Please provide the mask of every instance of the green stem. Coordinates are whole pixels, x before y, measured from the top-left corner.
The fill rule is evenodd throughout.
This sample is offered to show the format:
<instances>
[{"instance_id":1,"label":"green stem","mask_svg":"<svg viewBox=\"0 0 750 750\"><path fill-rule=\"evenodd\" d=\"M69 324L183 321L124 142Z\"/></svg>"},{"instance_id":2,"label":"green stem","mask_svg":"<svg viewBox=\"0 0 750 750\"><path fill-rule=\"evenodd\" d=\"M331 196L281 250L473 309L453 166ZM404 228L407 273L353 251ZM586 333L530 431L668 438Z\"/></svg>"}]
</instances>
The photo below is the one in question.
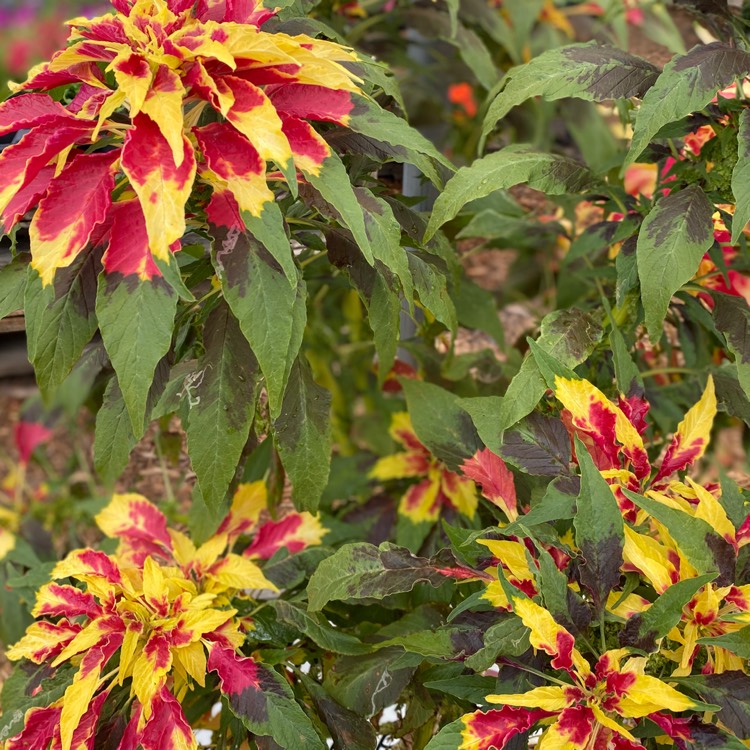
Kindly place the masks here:
<instances>
[{"instance_id":1,"label":"green stem","mask_svg":"<svg viewBox=\"0 0 750 750\"><path fill-rule=\"evenodd\" d=\"M698 370L692 368L678 367L665 367L661 368L657 368L645 371L641 373L642 378L653 377L665 374L699 374Z\"/></svg>"}]
</instances>

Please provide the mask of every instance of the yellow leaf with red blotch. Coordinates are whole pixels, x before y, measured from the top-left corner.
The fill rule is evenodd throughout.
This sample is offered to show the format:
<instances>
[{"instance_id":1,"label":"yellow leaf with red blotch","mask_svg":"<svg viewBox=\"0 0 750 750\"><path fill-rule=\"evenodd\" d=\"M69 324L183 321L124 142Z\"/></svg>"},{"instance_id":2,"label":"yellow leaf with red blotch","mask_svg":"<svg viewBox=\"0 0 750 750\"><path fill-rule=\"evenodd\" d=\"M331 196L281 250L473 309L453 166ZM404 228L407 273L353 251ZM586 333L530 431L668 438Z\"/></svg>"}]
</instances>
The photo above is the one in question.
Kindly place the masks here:
<instances>
[{"instance_id":1,"label":"yellow leaf with red blotch","mask_svg":"<svg viewBox=\"0 0 750 750\"><path fill-rule=\"evenodd\" d=\"M383 481L421 476L425 475L429 469L429 461L424 451L408 451L385 456L377 461L369 473L369 477Z\"/></svg>"},{"instance_id":2,"label":"yellow leaf with red blotch","mask_svg":"<svg viewBox=\"0 0 750 750\"><path fill-rule=\"evenodd\" d=\"M142 651L133 664L132 673L132 690L142 705L146 719L150 716L152 699L166 682L166 677L171 668L173 659L168 639L163 633L155 632L149 638Z\"/></svg>"},{"instance_id":3,"label":"yellow leaf with red blotch","mask_svg":"<svg viewBox=\"0 0 750 750\"><path fill-rule=\"evenodd\" d=\"M175 650L174 655L175 668L180 667L184 670L185 674L201 687L205 686L206 670L206 660L205 648L201 642L196 641L188 644Z\"/></svg>"},{"instance_id":4,"label":"yellow leaf with red blotch","mask_svg":"<svg viewBox=\"0 0 750 750\"><path fill-rule=\"evenodd\" d=\"M146 551L153 555L167 555L171 553L172 541L169 535L166 518L161 511L142 495L131 493L126 494L115 494L110 502L95 518L95 522L106 536L120 539L121 543L118 556L125 552L130 560L131 550Z\"/></svg>"},{"instance_id":5,"label":"yellow leaf with red blotch","mask_svg":"<svg viewBox=\"0 0 750 750\"><path fill-rule=\"evenodd\" d=\"M537 687L523 694L493 694L486 696L485 700L489 703L520 707L537 708L553 712L560 711L570 703L563 687L551 686Z\"/></svg>"},{"instance_id":6,"label":"yellow leaf with red blotch","mask_svg":"<svg viewBox=\"0 0 750 750\"><path fill-rule=\"evenodd\" d=\"M265 577L260 568L246 557L234 554L228 554L216 563L206 572L205 577L209 583L205 590L215 593L219 593L226 590L259 589L274 591L278 591L277 587Z\"/></svg>"},{"instance_id":7,"label":"yellow leaf with red blotch","mask_svg":"<svg viewBox=\"0 0 750 750\"><path fill-rule=\"evenodd\" d=\"M210 75L201 61L196 60L184 78L184 83L190 87L192 92L210 103L215 110L225 117L235 101L234 94L226 88L219 89L215 79Z\"/></svg>"},{"instance_id":8,"label":"yellow leaf with red blotch","mask_svg":"<svg viewBox=\"0 0 750 750\"><path fill-rule=\"evenodd\" d=\"M525 545L521 542L509 540L480 539L476 542L486 547L502 566L510 572L513 577L519 580L525 580L534 581L534 576L529 566L527 557L528 551Z\"/></svg>"},{"instance_id":9,"label":"yellow leaf with red blotch","mask_svg":"<svg viewBox=\"0 0 750 750\"><path fill-rule=\"evenodd\" d=\"M310 546L320 544L328 530L323 526L318 518L307 512L299 513L291 512L278 521L269 521L261 525L252 542L243 554L252 558L269 559L280 549L285 549L291 554L295 554Z\"/></svg>"},{"instance_id":10,"label":"yellow leaf with red blotch","mask_svg":"<svg viewBox=\"0 0 750 750\"><path fill-rule=\"evenodd\" d=\"M180 703L172 694L168 688L164 687L154 696L150 710L150 718L146 721L139 738L139 745L145 750L195 750L198 746L193 732L182 710Z\"/></svg>"},{"instance_id":11,"label":"yellow leaf with red blotch","mask_svg":"<svg viewBox=\"0 0 750 750\"><path fill-rule=\"evenodd\" d=\"M636 594L629 594L623 598L622 592L612 591L608 596L606 606L606 610L619 617L624 619L628 619L633 615L641 613L651 605L650 601Z\"/></svg>"},{"instance_id":12,"label":"yellow leaf with red blotch","mask_svg":"<svg viewBox=\"0 0 750 750\"><path fill-rule=\"evenodd\" d=\"M134 119L134 127L127 132L122 152L121 165L139 199L144 215L150 250L156 258L166 262L169 258L170 247L184 235L186 229L185 206L191 193L196 171L196 163L192 147L187 139L183 137L184 149L184 160L179 168L175 164L169 144L154 121L145 115L140 115Z\"/></svg>"},{"instance_id":13,"label":"yellow leaf with red blotch","mask_svg":"<svg viewBox=\"0 0 750 750\"><path fill-rule=\"evenodd\" d=\"M102 613L102 608L91 594L73 586L60 584L53 582L41 587L37 593L36 602L31 614L35 617L75 617L84 615L90 619L94 619Z\"/></svg>"},{"instance_id":14,"label":"yellow leaf with red blotch","mask_svg":"<svg viewBox=\"0 0 750 750\"><path fill-rule=\"evenodd\" d=\"M101 671L109 656L108 652L103 649L95 649L88 652L84 657L71 685L66 688L62 703L62 710L60 718L60 732L61 750L71 750L71 745L74 733L81 719L87 711L98 686Z\"/></svg>"},{"instance_id":15,"label":"yellow leaf with red blotch","mask_svg":"<svg viewBox=\"0 0 750 750\"><path fill-rule=\"evenodd\" d=\"M50 182L47 194L41 201L31 223L30 234L32 257L32 267L36 269L45 285L52 284L57 269L69 266L87 245L97 226L105 221L111 204L111 193L114 187L119 155L119 151L77 155L61 173Z\"/></svg>"},{"instance_id":16,"label":"yellow leaf with red blotch","mask_svg":"<svg viewBox=\"0 0 750 750\"><path fill-rule=\"evenodd\" d=\"M632 718L639 718L658 711L667 710L677 712L692 710L698 707L696 702L655 677L641 674L636 675L634 684L628 688L624 695L618 699L617 710L622 716ZM630 666L630 662L621 670L627 672ZM637 662L635 658L631 662Z\"/></svg>"},{"instance_id":17,"label":"yellow leaf with red blotch","mask_svg":"<svg viewBox=\"0 0 750 750\"><path fill-rule=\"evenodd\" d=\"M670 554L670 550L655 539L634 531L626 525L624 529L625 537L623 552L623 559L625 564L641 572L651 583L658 594L662 593L679 579L679 573Z\"/></svg>"},{"instance_id":18,"label":"yellow leaf with red blotch","mask_svg":"<svg viewBox=\"0 0 750 750\"><path fill-rule=\"evenodd\" d=\"M521 619L524 625L530 629L530 643L536 649L541 649L552 657L552 666L559 669L571 670L574 666L581 674L586 675L591 671L588 663L575 647L575 639L565 628L557 623L548 611L528 598L513 596L512 600L513 610Z\"/></svg>"},{"instance_id":19,"label":"yellow leaf with red blotch","mask_svg":"<svg viewBox=\"0 0 750 750\"><path fill-rule=\"evenodd\" d=\"M81 624L62 619L56 623L43 620L31 623L21 639L7 650L6 656L9 660L13 661L25 658L35 663L40 664L57 655L81 632Z\"/></svg>"},{"instance_id":20,"label":"yellow leaf with red blotch","mask_svg":"<svg viewBox=\"0 0 750 750\"><path fill-rule=\"evenodd\" d=\"M398 512L415 523L428 522L434 522L439 518L440 504L439 500L440 484L439 472L432 471L430 477L409 488L400 501Z\"/></svg>"},{"instance_id":21,"label":"yellow leaf with red blotch","mask_svg":"<svg viewBox=\"0 0 750 750\"><path fill-rule=\"evenodd\" d=\"M180 167L185 157L184 143L183 139L184 135L183 99L186 95L186 91L179 76L166 65L160 65L154 77L153 82L143 103L140 110L159 126L161 132L170 146L175 166Z\"/></svg>"},{"instance_id":22,"label":"yellow leaf with red blotch","mask_svg":"<svg viewBox=\"0 0 750 750\"><path fill-rule=\"evenodd\" d=\"M283 133L287 138L292 150L295 166L305 175L318 176L323 166L324 160L330 156L331 150L324 138L318 134L312 126L303 120L294 117L282 115L282 123Z\"/></svg>"},{"instance_id":23,"label":"yellow leaf with red blotch","mask_svg":"<svg viewBox=\"0 0 750 750\"><path fill-rule=\"evenodd\" d=\"M94 650L110 639L123 633L125 628L121 618L118 614L105 614L91 621L70 640L65 647L53 661L51 666L56 667L75 656L82 653Z\"/></svg>"},{"instance_id":24,"label":"yellow leaf with red blotch","mask_svg":"<svg viewBox=\"0 0 750 750\"><path fill-rule=\"evenodd\" d=\"M4 212L18 191L35 178L39 172L61 153L75 143L87 139L92 129L91 123L63 118L47 120L24 135L18 143L7 146L0 154L0 212Z\"/></svg>"},{"instance_id":25,"label":"yellow leaf with red blotch","mask_svg":"<svg viewBox=\"0 0 750 750\"><path fill-rule=\"evenodd\" d=\"M555 376L555 395L570 413L574 427L593 439L598 449L609 461L609 466L599 466L600 469L620 468L618 457L620 444L625 455L632 463L634 472L640 479L650 472L648 457L641 436L619 407L610 401L601 391L586 380L568 379Z\"/></svg>"},{"instance_id":26,"label":"yellow leaf with red blotch","mask_svg":"<svg viewBox=\"0 0 750 750\"><path fill-rule=\"evenodd\" d=\"M444 468L441 473L441 492L445 499L462 514L469 518L473 518L478 504L478 498L476 486L472 480Z\"/></svg>"},{"instance_id":27,"label":"yellow leaf with red blotch","mask_svg":"<svg viewBox=\"0 0 750 750\"><path fill-rule=\"evenodd\" d=\"M709 374L705 390L701 398L687 413L679 425L671 443L667 450L658 473L654 480L655 482L685 468L703 456L710 440L710 435L717 409L717 404L713 379Z\"/></svg>"},{"instance_id":28,"label":"yellow leaf with red blotch","mask_svg":"<svg viewBox=\"0 0 750 750\"><path fill-rule=\"evenodd\" d=\"M241 210L257 218L261 215L266 204L275 201L275 196L267 185L265 163L249 140L229 123L213 123L209 125L193 130L210 171L219 178L219 187L226 187L234 196Z\"/></svg>"},{"instance_id":29,"label":"yellow leaf with red blotch","mask_svg":"<svg viewBox=\"0 0 750 750\"><path fill-rule=\"evenodd\" d=\"M153 259L146 227L146 222L140 202L135 198L116 201L111 207L112 224L109 234L110 240L102 260L106 274L120 273L124 276L135 276L143 281L147 281L161 274Z\"/></svg>"},{"instance_id":30,"label":"yellow leaf with red blotch","mask_svg":"<svg viewBox=\"0 0 750 750\"><path fill-rule=\"evenodd\" d=\"M252 483L241 483L236 489L229 512L217 530L217 534L226 534L230 546L237 537L246 533L256 525L261 514L267 507L267 489L264 481L260 480Z\"/></svg>"},{"instance_id":31,"label":"yellow leaf with red blotch","mask_svg":"<svg viewBox=\"0 0 750 750\"><path fill-rule=\"evenodd\" d=\"M136 117L140 112L152 83L153 75L150 66L145 58L128 50L118 55L111 65L118 88L125 95L130 108L131 119Z\"/></svg>"},{"instance_id":32,"label":"yellow leaf with red blotch","mask_svg":"<svg viewBox=\"0 0 750 750\"><path fill-rule=\"evenodd\" d=\"M89 583L93 580L100 579L114 587L122 585L123 581L121 573L115 561L103 552L90 549L79 549L71 552L61 561L57 563L51 574L51 578L56 580L71 577Z\"/></svg>"},{"instance_id":33,"label":"yellow leaf with red blotch","mask_svg":"<svg viewBox=\"0 0 750 750\"><path fill-rule=\"evenodd\" d=\"M736 532L734 526L723 507L710 491L688 477L687 481L694 491L698 500L697 505L694 510L694 516L703 520L733 546L737 547L735 536Z\"/></svg>"},{"instance_id":34,"label":"yellow leaf with red blotch","mask_svg":"<svg viewBox=\"0 0 750 750\"><path fill-rule=\"evenodd\" d=\"M224 76L216 82L220 91L231 92L235 100L226 115L227 120L252 143L262 159L271 160L281 167L289 162L292 157L291 147L282 129L282 122L275 108L262 89L245 80L232 76Z\"/></svg>"},{"instance_id":35,"label":"yellow leaf with red blotch","mask_svg":"<svg viewBox=\"0 0 750 750\"><path fill-rule=\"evenodd\" d=\"M508 706L501 709L495 709L484 712L478 711L461 716L464 727L461 733L462 742L457 750L491 750L505 747L506 743L516 735L529 730L538 720L546 715L543 711L531 711Z\"/></svg>"}]
</instances>

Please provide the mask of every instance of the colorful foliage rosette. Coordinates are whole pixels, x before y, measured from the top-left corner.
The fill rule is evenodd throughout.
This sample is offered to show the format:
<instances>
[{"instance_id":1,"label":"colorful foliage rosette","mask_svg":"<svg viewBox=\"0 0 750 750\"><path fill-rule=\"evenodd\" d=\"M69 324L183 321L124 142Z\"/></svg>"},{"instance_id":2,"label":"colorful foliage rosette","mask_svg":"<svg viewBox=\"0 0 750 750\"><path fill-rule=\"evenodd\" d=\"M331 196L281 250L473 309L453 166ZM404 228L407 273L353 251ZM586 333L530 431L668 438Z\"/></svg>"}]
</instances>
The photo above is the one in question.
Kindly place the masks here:
<instances>
[{"instance_id":1,"label":"colorful foliage rosette","mask_svg":"<svg viewBox=\"0 0 750 750\"><path fill-rule=\"evenodd\" d=\"M205 500L214 508L223 501L252 424L260 385L265 386L271 420L280 420L284 395L315 415L315 433L278 429L284 464L300 497L313 508L325 484L326 472L306 484L300 462L314 444L325 467L330 459L330 427L300 352L307 316L304 262L327 257L337 275L358 267L352 278L377 332L379 358L387 372L398 342L398 299L419 297L450 328L455 328L455 312L432 291L445 283L441 269L402 247L402 222L418 246L419 220L407 206L386 201L372 175L383 161L412 161L439 186L450 164L404 120L375 101L382 88L399 95L378 64L335 42L298 32L301 25L287 11L282 18L259 2L187 2L183 0L116 0L111 14L71 20L68 46L32 70L24 82L13 85L14 96L0 106L0 134L17 133L17 141L0 152L0 225L2 232L23 235L22 219L33 209L28 229L30 253L22 252L1 273L9 293L3 311L25 307L30 355L41 390L48 395L65 380L98 329L116 376L105 398L105 412L126 412L130 426L123 434L129 448L142 436L165 386L164 370L183 358L195 366L175 384L191 416L189 447ZM123 468L124 451L101 459L99 470L112 480ZM360 184L353 184L344 162L359 159ZM222 447L214 439L217 434L230 436Z\"/></svg>"},{"instance_id":2,"label":"colorful foliage rosette","mask_svg":"<svg viewBox=\"0 0 750 750\"><path fill-rule=\"evenodd\" d=\"M184 533L168 527L165 516L142 495L117 495L96 519L101 531L120 542L113 555L92 549L75 550L53 568L52 581L39 589L33 614L36 618L22 639L8 650L8 658L40 665L44 679L59 678L66 686L59 700L44 694L47 705L31 709L7 730L7 750L53 746L66 750L91 747L113 728L102 726L100 716L120 712L119 737L114 738L120 748L195 748L197 743L180 703L193 689L205 689L208 674L217 672L222 692L241 717L253 692L256 710L247 716L248 728L262 735L277 731L268 727L268 711L258 704L262 691L270 694L261 700L264 706L280 702L289 719L304 726L304 716L277 673L239 652L253 620L241 614L242 602L253 602L252 595L278 593L277 587L264 576L258 564L283 548L295 553L320 542L325 530L312 515L292 513L279 522L259 523L260 513L266 509L265 485L260 482L239 487L229 512L214 535L197 548ZM241 554L233 551L241 536L254 538Z\"/></svg>"}]
</instances>

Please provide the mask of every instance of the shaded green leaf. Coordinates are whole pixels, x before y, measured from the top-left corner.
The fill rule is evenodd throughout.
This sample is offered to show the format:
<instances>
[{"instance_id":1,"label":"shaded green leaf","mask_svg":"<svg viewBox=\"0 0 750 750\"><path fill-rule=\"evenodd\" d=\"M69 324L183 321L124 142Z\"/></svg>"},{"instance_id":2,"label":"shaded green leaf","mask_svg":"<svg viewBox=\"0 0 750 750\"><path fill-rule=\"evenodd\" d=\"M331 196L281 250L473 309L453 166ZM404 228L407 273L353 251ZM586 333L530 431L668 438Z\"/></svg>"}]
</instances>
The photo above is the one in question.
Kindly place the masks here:
<instances>
[{"instance_id":1,"label":"shaded green leaf","mask_svg":"<svg viewBox=\"0 0 750 750\"><path fill-rule=\"evenodd\" d=\"M94 442L94 465L97 472L106 484L113 484L122 473L128 461L130 453L137 443L125 402L116 377L114 375L108 383L104 395L102 405L97 413Z\"/></svg>"},{"instance_id":2,"label":"shaded green leaf","mask_svg":"<svg viewBox=\"0 0 750 750\"><path fill-rule=\"evenodd\" d=\"M483 129L483 138L489 134L497 122L513 108L531 97L540 96L547 100L553 100L572 97L598 102L610 99L640 97L652 86L659 76L659 70L649 62L617 48L590 42L585 44L576 44L545 51L525 64L513 68L507 73L503 90L490 106L485 119Z\"/></svg>"},{"instance_id":3,"label":"shaded green leaf","mask_svg":"<svg viewBox=\"0 0 750 750\"><path fill-rule=\"evenodd\" d=\"M592 184L592 177L586 167L566 157L538 151L524 145L512 145L490 154L459 170L451 179L436 201L426 230L425 241L429 240L442 225L456 216L462 207L471 201L488 195L497 190L524 183L533 188L549 194L577 193Z\"/></svg>"},{"instance_id":4,"label":"shaded green leaf","mask_svg":"<svg viewBox=\"0 0 750 750\"><path fill-rule=\"evenodd\" d=\"M309 599L309 609L314 612L322 610L328 602L336 600L371 599L381 599L392 594L411 591L417 583L425 582L437 587L451 579L452 570L459 566L454 556L447 549L430 559L418 557L405 549L386 542L377 547L366 543L357 543L346 545L322 562L311 577L307 588Z\"/></svg>"},{"instance_id":5,"label":"shaded green leaf","mask_svg":"<svg viewBox=\"0 0 750 750\"><path fill-rule=\"evenodd\" d=\"M101 273L99 280L99 288L96 300L96 312L103 341L116 373L136 439L144 434L147 402L157 365L170 348L178 296L159 276L150 281L143 281L136 277Z\"/></svg>"},{"instance_id":6,"label":"shaded green leaf","mask_svg":"<svg viewBox=\"0 0 750 750\"><path fill-rule=\"evenodd\" d=\"M21 309L24 305L24 298L26 287L29 262L29 253L22 253L0 269L0 319L13 312Z\"/></svg>"},{"instance_id":7,"label":"shaded green leaf","mask_svg":"<svg viewBox=\"0 0 750 750\"><path fill-rule=\"evenodd\" d=\"M328 482L331 454L330 393L314 382L310 368L306 360L299 358L292 367L279 415L273 422L274 436L283 465L292 483L292 499L298 509L314 511Z\"/></svg>"},{"instance_id":8,"label":"shaded green leaf","mask_svg":"<svg viewBox=\"0 0 750 750\"><path fill-rule=\"evenodd\" d=\"M622 646L629 646L649 652L655 651L659 643L682 619L682 609L703 586L716 578L714 573L677 582L664 591L644 612L638 613L629 618L619 636Z\"/></svg>"},{"instance_id":9,"label":"shaded green leaf","mask_svg":"<svg viewBox=\"0 0 750 750\"><path fill-rule=\"evenodd\" d=\"M222 505L248 439L255 412L257 362L250 347L228 305L222 301L211 313L206 321L203 333L205 352L192 377L188 406L189 412L186 429L189 455L201 489L202 496L209 510L217 509Z\"/></svg>"},{"instance_id":10,"label":"shaded green leaf","mask_svg":"<svg viewBox=\"0 0 750 750\"><path fill-rule=\"evenodd\" d=\"M97 275L101 268L101 252L90 251L80 254L71 265L58 271L52 284L44 287L37 272L29 266L24 304L28 353L35 370L37 381L43 394L50 395L66 378L96 331L97 321L95 306L97 291Z\"/></svg>"},{"instance_id":11,"label":"shaded green leaf","mask_svg":"<svg viewBox=\"0 0 750 750\"><path fill-rule=\"evenodd\" d=\"M577 501L577 509L574 521L576 543L584 560L580 568L581 583L591 592L596 608L600 611L605 604L609 593L620 581L620 569L623 563L624 533L622 514L609 485L595 465L584 444L576 436L576 453L581 470L581 488Z\"/></svg>"},{"instance_id":12,"label":"shaded green leaf","mask_svg":"<svg viewBox=\"0 0 750 750\"><path fill-rule=\"evenodd\" d=\"M750 54L738 47L732 47L722 42L716 42L709 44L701 44L693 48L685 55L675 57L666 65L662 73L645 95L638 111L632 142L623 169L635 162L663 126L676 121L707 106L720 90L733 82L736 77L743 78L750 70Z\"/></svg>"},{"instance_id":13,"label":"shaded green leaf","mask_svg":"<svg viewBox=\"0 0 750 750\"><path fill-rule=\"evenodd\" d=\"M226 299L257 359L266 382L272 416L277 417L281 408L281 402L292 367L299 351L306 321L305 286L298 271L296 286L290 286L283 270L266 249L249 233L223 227L212 227L211 231L214 241L213 261Z\"/></svg>"},{"instance_id":14,"label":"shaded green leaf","mask_svg":"<svg viewBox=\"0 0 750 750\"><path fill-rule=\"evenodd\" d=\"M656 342L661 338L663 321L673 294L694 276L706 251L710 248L714 240L712 216L714 209L712 204L698 185L692 185L682 190L674 191L660 200L644 221L638 236L636 254L641 293L646 319L646 326L652 341Z\"/></svg>"}]
</instances>

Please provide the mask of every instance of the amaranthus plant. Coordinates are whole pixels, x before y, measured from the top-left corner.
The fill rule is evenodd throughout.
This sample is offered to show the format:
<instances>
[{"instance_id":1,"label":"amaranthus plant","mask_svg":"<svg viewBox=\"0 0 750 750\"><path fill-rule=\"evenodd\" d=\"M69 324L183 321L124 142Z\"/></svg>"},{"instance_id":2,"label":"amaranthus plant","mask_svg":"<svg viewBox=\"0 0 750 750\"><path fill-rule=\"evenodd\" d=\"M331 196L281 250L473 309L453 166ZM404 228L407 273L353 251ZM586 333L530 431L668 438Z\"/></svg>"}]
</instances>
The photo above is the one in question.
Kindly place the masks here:
<instances>
[{"instance_id":1,"label":"amaranthus plant","mask_svg":"<svg viewBox=\"0 0 750 750\"><path fill-rule=\"evenodd\" d=\"M379 66L340 44L304 34L287 34L285 21L259 3L116 0L111 15L71 20L69 44L13 88L16 95L0 106L0 134L19 131L20 140L0 153L0 223L4 232L15 232L23 216L36 206L29 228L30 255L24 251L1 273L6 293L0 314L24 307L30 356L44 394L55 392L98 330L117 379L110 380L99 422L98 467L108 480L115 479L151 417L165 413L157 407L172 365L188 360L166 392L184 398L190 452L205 502L214 509L223 502L249 437L271 429L298 502L313 508L327 480L330 444L326 396L312 381L301 349L307 317L305 267L326 255L319 238L329 233L329 272L357 267L353 280L370 315L383 378L392 365L398 340L401 295L413 306L414 294L452 329L456 316L439 291L445 284L438 259L405 252L401 232L419 234L421 220L371 178L383 160L413 161L439 186L449 165L430 143L375 100L379 90L398 91ZM253 427L260 384L267 394L268 411L262 428ZM350 177L339 151L358 166ZM311 474L306 460L315 453L318 469Z\"/></svg>"},{"instance_id":2,"label":"amaranthus plant","mask_svg":"<svg viewBox=\"0 0 750 750\"><path fill-rule=\"evenodd\" d=\"M38 666L44 691L49 681L68 685L58 700L43 692L40 706L15 716L12 704L3 706L8 717L3 730L8 750L52 745L63 749L90 747L118 729L120 736L108 737L122 747L164 748L196 747L196 741L180 702L197 689L208 710L224 693L237 716L256 734L283 737L294 731L299 737L299 747L322 747L302 709L297 706L282 677L239 651L254 623L248 613L255 596L279 592L275 584L266 578L258 564L284 547L294 553L319 543L326 531L310 513L290 514L283 521L258 523L266 505L265 484L258 482L239 487L229 512L214 535L197 548L184 533L168 528L165 516L142 495L117 495L96 519L101 531L120 542L113 555L92 549L74 550L52 570L52 582L40 588L33 613L36 618L22 639L7 652L11 660L25 659ZM240 553L233 551L241 537L253 539ZM207 680L212 671L219 675L219 686ZM101 715L108 716L107 724L99 724Z\"/></svg>"}]
</instances>

